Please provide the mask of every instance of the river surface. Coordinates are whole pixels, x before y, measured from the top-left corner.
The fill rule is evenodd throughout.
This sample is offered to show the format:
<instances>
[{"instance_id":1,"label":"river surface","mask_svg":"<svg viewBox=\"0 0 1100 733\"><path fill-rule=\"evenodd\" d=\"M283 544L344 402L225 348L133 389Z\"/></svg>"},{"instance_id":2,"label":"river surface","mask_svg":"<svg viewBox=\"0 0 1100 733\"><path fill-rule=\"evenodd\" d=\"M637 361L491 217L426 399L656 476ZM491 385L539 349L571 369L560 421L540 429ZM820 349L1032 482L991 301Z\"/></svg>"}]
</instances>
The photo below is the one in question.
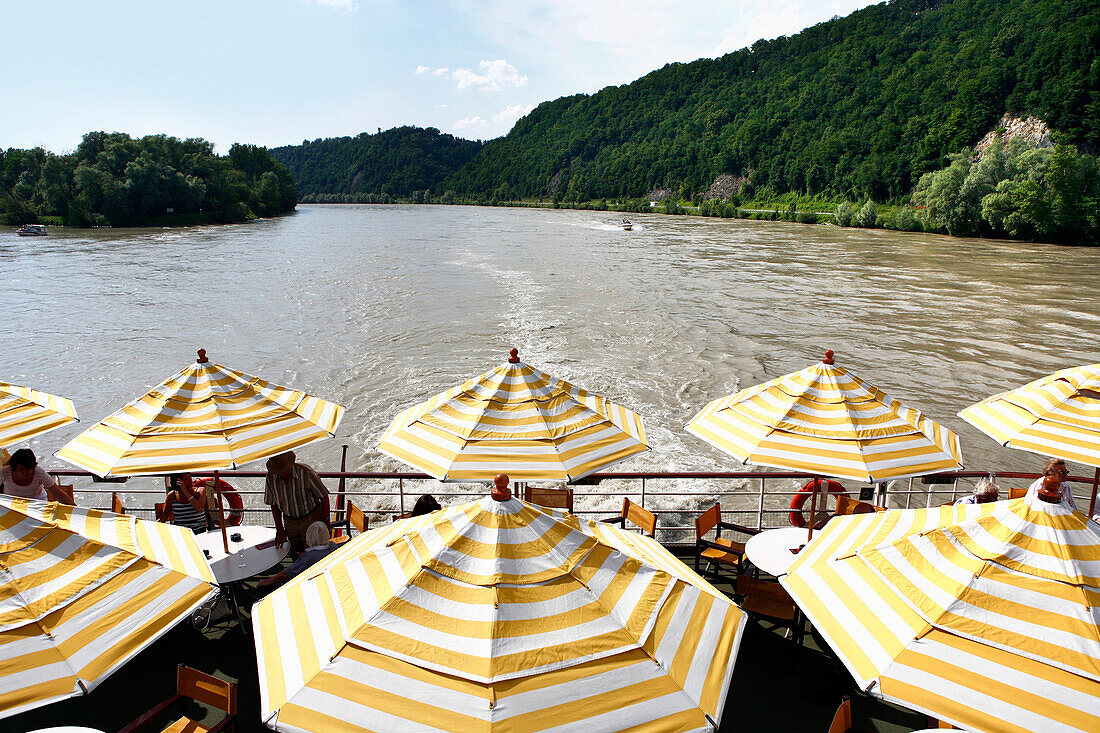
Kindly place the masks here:
<instances>
[{"instance_id":1,"label":"river surface","mask_svg":"<svg viewBox=\"0 0 1100 733\"><path fill-rule=\"evenodd\" d=\"M180 229L52 229L48 238L18 238L11 228L0 234L0 321L5 325L0 379L73 398L83 421L30 442L47 469L66 466L51 455L71 437L193 361L197 348L206 348L212 361L339 402L348 408L337 439L302 448L299 455L319 468L338 469L340 443L348 443L350 470L406 469L374 448L383 430L398 410L501 364L514 345L524 361L640 412L653 449L619 466L623 470L737 470L736 462L682 429L709 400L810 365L832 348L838 363L960 434L967 469L1038 470L1042 457L999 447L955 414L983 397L1021 385L1057 369L1100 361L1100 250L784 223L639 215L633 232L619 231L615 213L470 207L302 205L294 215L244 224Z\"/></svg>"}]
</instances>

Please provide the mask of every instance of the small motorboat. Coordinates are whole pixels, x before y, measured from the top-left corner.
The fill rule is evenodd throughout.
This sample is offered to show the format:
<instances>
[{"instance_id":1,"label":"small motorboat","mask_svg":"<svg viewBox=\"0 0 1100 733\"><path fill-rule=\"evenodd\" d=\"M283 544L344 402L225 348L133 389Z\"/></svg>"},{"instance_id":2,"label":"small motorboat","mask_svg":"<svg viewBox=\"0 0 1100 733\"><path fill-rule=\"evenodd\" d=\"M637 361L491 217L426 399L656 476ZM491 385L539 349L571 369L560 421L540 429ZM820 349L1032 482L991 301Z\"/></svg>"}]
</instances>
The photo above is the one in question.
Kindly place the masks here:
<instances>
[{"instance_id":1,"label":"small motorboat","mask_svg":"<svg viewBox=\"0 0 1100 733\"><path fill-rule=\"evenodd\" d=\"M631 221L627 219L623 219L618 225L621 230L626 231L631 231L633 226Z\"/></svg>"},{"instance_id":2,"label":"small motorboat","mask_svg":"<svg viewBox=\"0 0 1100 733\"><path fill-rule=\"evenodd\" d=\"M16 232L19 236L44 236L48 234L46 226L41 224L25 224L17 229Z\"/></svg>"}]
</instances>

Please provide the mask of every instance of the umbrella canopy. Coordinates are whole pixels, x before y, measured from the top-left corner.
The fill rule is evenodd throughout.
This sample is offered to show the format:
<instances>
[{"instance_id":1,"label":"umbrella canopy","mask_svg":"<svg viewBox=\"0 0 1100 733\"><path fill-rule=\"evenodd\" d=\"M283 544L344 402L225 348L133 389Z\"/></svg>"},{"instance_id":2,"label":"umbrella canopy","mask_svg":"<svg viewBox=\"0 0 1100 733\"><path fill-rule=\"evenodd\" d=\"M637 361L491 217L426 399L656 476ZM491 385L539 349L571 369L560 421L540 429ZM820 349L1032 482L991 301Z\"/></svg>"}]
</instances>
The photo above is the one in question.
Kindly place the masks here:
<instances>
[{"instance_id":1,"label":"umbrella canopy","mask_svg":"<svg viewBox=\"0 0 1100 733\"><path fill-rule=\"evenodd\" d=\"M505 471L514 479L575 480L648 449L640 415L520 362L514 348L509 362L400 413L386 430L378 446L381 451L439 479L455 481L491 480L498 472Z\"/></svg>"},{"instance_id":2,"label":"umbrella canopy","mask_svg":"<svg viewBox=\"0 0 1100 733\"><path fill-rule=\"evenodd\" d=\"M74 406L70 400L28 388L0 381L0 447L7 446L53 430L78 420Z\"/></svg>"},{"instance_id":3,"label":"umbrella canopy","mask_svg":"<svg viewBox=\"0 0 1100 733\"><path fill-rule=\"evenodd\" d=\"M212 596L215 580L189 529L88 509L0 495L0 718L87 692Z\"/></svg>"},{"instance_id":4,"label":"umbrella canopy","mask_svg":"<svg viewBox=\"0 0 1100 733\"><path fill-rule=\"evenodd\" d=\"M991 396L960 412L959 416L1004 446L1061 458L1100 468L1100 363L1058 371L1017 389Z\"/></svg>"},{"instance_id":5,"label":"umbrella canopy","mask_svg":"<svg viewBox=\"0 0 1100 733\"><path fill-rule=\"evenodd\" d=\"M822 363L713 401L688 423L686 429L745 463L791 469L871 483L960 468L961 452L957 435L833 363L831 350Z\"/></svg>"},{"instance_id":6,"label":"umbrella canopy","mask_svg":"<svg viewBox=\"0 0 1100 733\"><path fill-rule=\"evenodd\" d=\"M805 547L782 584L837 653L862 688L877 696L978 731L1100 731L1100 526L1063 504L1023 498L1011 501L836 517Z\"/></svg>"},{"instance_id":7,"label":"umbrella canopy","mask_svg":"<svg viewBox=\"0 0 1100 733\"><path fill-rule=\"evenodd\" d=\"M56 456L101 476L129 476L232 468L333 436L344 412L341 406L208 361L202 349L196 362L68 442Z\"/></svg>"},{"instance_id":8,"label":"umbrella canopy","mask_svg":"<svg viewBox=\"0 0 1100 733\"><path fill-rule=\"evenodd\" d=\"M623 730L710 731L717 729L745 622L742 611L652 539L511 499L486 498L366 532L254 607L262 718L277 731L326 731L338 720L342 730L399 731L612 731Z\"/></svg>"}]
</instances>

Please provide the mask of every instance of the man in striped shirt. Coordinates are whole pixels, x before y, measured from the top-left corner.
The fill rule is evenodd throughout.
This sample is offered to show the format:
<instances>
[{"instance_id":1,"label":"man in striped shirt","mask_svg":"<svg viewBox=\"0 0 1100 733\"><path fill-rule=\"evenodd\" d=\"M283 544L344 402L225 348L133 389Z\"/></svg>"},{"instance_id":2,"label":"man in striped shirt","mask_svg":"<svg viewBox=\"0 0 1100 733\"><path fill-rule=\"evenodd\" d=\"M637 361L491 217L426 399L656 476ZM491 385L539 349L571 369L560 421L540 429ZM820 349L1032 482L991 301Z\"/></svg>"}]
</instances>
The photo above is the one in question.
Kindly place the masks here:
<instances>
[{"instance_id":1,"label":"man in striped shirt","mask_svg":"<svg viewBox=\"0 0 1100 733\"><path fill-rule=\"evenodd\" d=\"M313 522L320 521L328 525L329 521L328 491L315 471L307 465L296 463L294 452L287 452L269 459L266 465L268 469L265 486L265 503L270 505L276 529L276 543L280 547L288 538L295 557L306 549L306 531Z\"/></svg>"}]
</instances>

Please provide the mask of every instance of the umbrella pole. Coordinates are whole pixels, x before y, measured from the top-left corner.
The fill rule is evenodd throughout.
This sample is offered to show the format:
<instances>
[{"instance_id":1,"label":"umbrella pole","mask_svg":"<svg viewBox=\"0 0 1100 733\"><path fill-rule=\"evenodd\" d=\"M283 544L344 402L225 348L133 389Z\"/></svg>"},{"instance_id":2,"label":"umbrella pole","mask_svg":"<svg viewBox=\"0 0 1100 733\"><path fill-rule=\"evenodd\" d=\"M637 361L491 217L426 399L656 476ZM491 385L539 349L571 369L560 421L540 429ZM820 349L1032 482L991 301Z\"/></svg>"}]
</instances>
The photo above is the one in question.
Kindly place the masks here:
<instances>
[{"instance_id":1,"label":"umbrella pole","mask_svg":"<svg viewBox=\"0 0 1100 733\"><path fill-rule=\"evenodd\" d=\"M336 515L346 519L345 504L345 498L346 478L342 475L339 480L335 508ZM341 473L346 472L346 457L348 448L348 444L343 444L342 448L341 465L340 469ZM337 536L344 536L344 528L337 528Z\"/></svg>"},{"instance_id":2,"label":"umbrella pole","mask_svg":"<svg viewBox=\"0 0 1100 733\"><path fill-rule=\"evenodd\" d=\"M1090 502L1089 511L1088 513L1090 518L1094 515L1098 488L1098 484L1100 484L1100 467L1096 467L1095 469Z\"/></svg>"},{"instance_id":3,"label":"umbrella pole","mask_svg":"<svg viewBox=\"0 0 1100 733\"><path fill-rule=\"evenodd\" d=\"M218 471L216 469L213 475L213 484L217 498L217 504L219 516L219 521L223 542L224 549L227 555L229 554L228 538L227 534L222 493L219 486L219 480Z\"/></svg>"},{"instance_id":4,"label":"umbrella pole","mask_svg":"<svg viewBox=\"0 0 1100 733\"><path fill-rule=\"evenodd\" d=\"M816 518L816 510L818 490L820 485L820 479L816 475L813 479L813 487L811 495L811 507L810 518L808 523L807 542L811 540Z\"/></svg>"}]
</instances>

